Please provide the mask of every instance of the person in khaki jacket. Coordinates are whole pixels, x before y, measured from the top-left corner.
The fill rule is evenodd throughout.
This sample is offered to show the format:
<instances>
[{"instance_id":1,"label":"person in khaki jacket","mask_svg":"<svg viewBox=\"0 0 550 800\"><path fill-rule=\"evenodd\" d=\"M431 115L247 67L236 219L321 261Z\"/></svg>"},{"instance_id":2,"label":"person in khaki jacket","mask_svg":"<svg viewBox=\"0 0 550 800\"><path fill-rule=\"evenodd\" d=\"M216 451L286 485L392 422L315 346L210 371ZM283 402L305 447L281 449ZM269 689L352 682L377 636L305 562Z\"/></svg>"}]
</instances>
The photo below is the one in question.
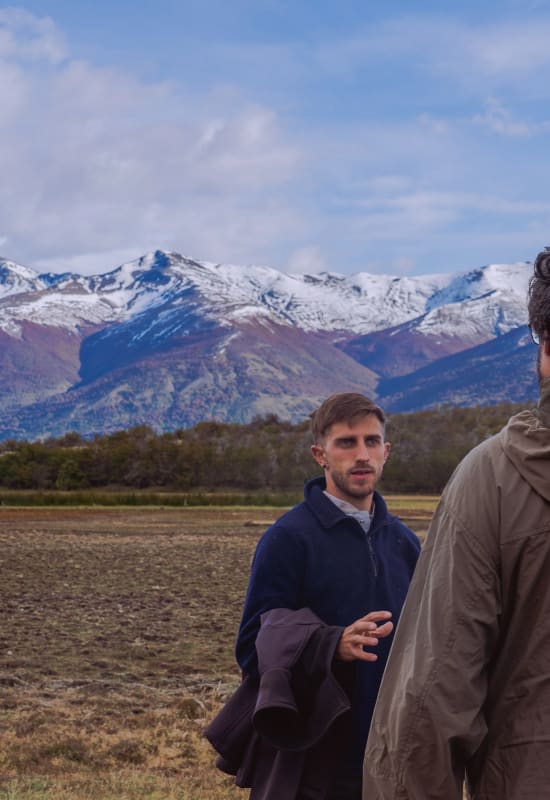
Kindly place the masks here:
<instances>
[{"instance_id":1,"label":"person in khaki jacket","mask_svg":"<svg viewBox=\"0 0 550 800\"><path fill-rule=\"evenodd\" d=\"M471 800L543 800L550 797L550 247L536 257L529 292L529 324L538 352L540 399L537 408L514 415L502 431L470 452L454 472L439 502L404 607L379 694L368 739L364 763L363 800L462 800L464 785Z\"/></svg>"}]
</instances>

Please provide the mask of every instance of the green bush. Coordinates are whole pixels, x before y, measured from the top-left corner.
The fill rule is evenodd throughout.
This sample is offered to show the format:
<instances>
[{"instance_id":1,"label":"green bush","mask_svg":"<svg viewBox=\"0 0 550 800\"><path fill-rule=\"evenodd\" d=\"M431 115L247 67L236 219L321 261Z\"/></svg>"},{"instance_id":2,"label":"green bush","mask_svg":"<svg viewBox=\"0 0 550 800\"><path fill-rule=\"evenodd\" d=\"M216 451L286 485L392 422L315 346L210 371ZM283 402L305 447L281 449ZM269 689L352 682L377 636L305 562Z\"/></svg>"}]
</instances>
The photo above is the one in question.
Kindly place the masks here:
<instances>
[{"instance_id":1,"label":"green bush","mask_svg":"<svg viewBox=\"0 0 550 800\"><path fill-rule=\"evenodd\" d=\"M71 431L59 439L30 443L11 440L0 443L0 501L11 504L21 504L21 491L31 492L24 497L31 504L172 505L252 504L287 505L287 499L300 496L303 483L319 471L311 459L308 422L294 425L271 416L244 425L203 422L190 429L157 435L150 427L141 426L88 440ZM393 447L385 468L381 489L392 492L439 493L462 457L474 446L500 429L511 415L521 408L516 403L474 408L447 408L390 416L386 435Z\"/></svg>"}]
</instances>

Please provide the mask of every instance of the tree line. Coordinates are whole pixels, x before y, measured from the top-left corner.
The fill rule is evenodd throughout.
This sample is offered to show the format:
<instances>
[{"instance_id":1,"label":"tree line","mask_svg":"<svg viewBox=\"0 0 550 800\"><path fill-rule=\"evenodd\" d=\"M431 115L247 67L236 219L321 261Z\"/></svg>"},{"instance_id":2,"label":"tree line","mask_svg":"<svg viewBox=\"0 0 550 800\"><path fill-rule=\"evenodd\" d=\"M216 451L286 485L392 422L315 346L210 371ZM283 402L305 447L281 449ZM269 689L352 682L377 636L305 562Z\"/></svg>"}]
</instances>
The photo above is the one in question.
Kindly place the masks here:
<instances>
[{"instance_id":1,"label":"tree line","mask_svg":"<svg viewBox=\"0 0 550 800\"><path fill-rule=\"evenodd\" d=\"M149 489L180 492L255 491L287 492L299 490L305 481L320 473L309 452L311 442L308 421L293 425L270 414L248 424L201 422L192 428L159 434L145 424L113 433L86 438L75 432L38 442L11 440L0 442L0 488L14 490ZM386 436L392 446L381 485L382 491L401 493L440 493L458 462L472 447L495 433L523 406L506 403L492 406L465 408L450 407L389 416Z\"/></svg>"}]
</instances>

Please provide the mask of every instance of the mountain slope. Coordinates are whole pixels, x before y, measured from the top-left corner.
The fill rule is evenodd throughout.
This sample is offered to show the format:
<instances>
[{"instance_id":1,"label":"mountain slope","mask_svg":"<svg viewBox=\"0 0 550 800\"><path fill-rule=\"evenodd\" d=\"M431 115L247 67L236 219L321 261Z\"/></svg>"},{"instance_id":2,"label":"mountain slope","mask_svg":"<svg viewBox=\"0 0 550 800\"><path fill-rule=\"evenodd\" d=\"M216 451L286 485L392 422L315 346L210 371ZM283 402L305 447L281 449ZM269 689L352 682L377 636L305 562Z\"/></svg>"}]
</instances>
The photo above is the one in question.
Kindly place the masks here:
<instances>
[{"instance_id":1,"label":"mountain slope","mask_svg":"<svg viewBox=\"0 0 550 800\"><path fill-rule=\"evenodd\" d=\"M144 423L158 430L171 430L192 425L204 419L246 422L257 416L272 414L294 421L301 421L330 393L343 390L374 393L377 380L373 373L343 354L328 341L326 336L315 332L307 334L294 328L250 323L229 335L222 327L204 336L191 337L184 343L161 352L153 352L137 361L126 363L45 403L39 403L3 416L0 428L0 438L58 436L71 429L84 433L109 432Z\"/></svg>"},{"instance_id":2,"label":"mountain slope","mask_svg":"<svg viewBox=\"0 0 550 800\"><path fill-rule=\"evenodd\" d=\"M469 406L481 403L518 402L534 400L538 397L538 386L536 376L536 361L537 351L531 340L527 326L521 326L498 338L464 351L440 359L429 365L403 376L382 380L377 387L378 398L384 407L393 412L411 411L443 405Z\"/></svg>"},{"instance_id":3,"label":"mountain slope","mask_svg":"<svg viewBox=\"0 0 550 800\"><path fill-rule=\"evenodd\" d=\"M496 391L485 371L498 375L498 358L524 361L521 339L506 338L526 323L526 295L531 264L492 265L460 274L411 277L358 274L287 275L269 267L228 265L196 261L172 252L156 251L101 275L38 274L11 261L0 260L0 365L6 378L0 390L0 437L30 438L61 434L72 428L84 434L108 431L145 422L160 431L190 425L203 419L246 421L270 412L291 420L303 419L319 401L335 390L363 391L386 402L390 407L447 403L492 403ZM472 358L477 348L497 344L494 356L477 356L462 370L460 357ZM515 392L529 391L527 378ZM498 349L510 341L506 356Z\"/></svg>"}]
</instances>

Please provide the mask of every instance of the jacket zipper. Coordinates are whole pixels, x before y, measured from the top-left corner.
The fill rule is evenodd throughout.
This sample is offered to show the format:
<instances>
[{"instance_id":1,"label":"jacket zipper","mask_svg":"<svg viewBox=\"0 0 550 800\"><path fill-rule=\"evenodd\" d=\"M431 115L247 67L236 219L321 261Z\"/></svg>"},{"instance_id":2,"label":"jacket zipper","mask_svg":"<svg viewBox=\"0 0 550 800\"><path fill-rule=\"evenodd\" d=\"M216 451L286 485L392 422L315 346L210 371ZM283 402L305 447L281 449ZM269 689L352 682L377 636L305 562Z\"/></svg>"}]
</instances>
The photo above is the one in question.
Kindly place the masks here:
<instances>
[{"instance_id":1,"label":"jacket zipper","mask_svg":"<svg viewBox=\"0 0 550 800\"><path fill-rule=\"evenodd\" d=\"M378 577L378 569L376 556L374 550L372 539L369 531L366 535L369 551L374 577Z\"/></svg>"}]
</instances>

